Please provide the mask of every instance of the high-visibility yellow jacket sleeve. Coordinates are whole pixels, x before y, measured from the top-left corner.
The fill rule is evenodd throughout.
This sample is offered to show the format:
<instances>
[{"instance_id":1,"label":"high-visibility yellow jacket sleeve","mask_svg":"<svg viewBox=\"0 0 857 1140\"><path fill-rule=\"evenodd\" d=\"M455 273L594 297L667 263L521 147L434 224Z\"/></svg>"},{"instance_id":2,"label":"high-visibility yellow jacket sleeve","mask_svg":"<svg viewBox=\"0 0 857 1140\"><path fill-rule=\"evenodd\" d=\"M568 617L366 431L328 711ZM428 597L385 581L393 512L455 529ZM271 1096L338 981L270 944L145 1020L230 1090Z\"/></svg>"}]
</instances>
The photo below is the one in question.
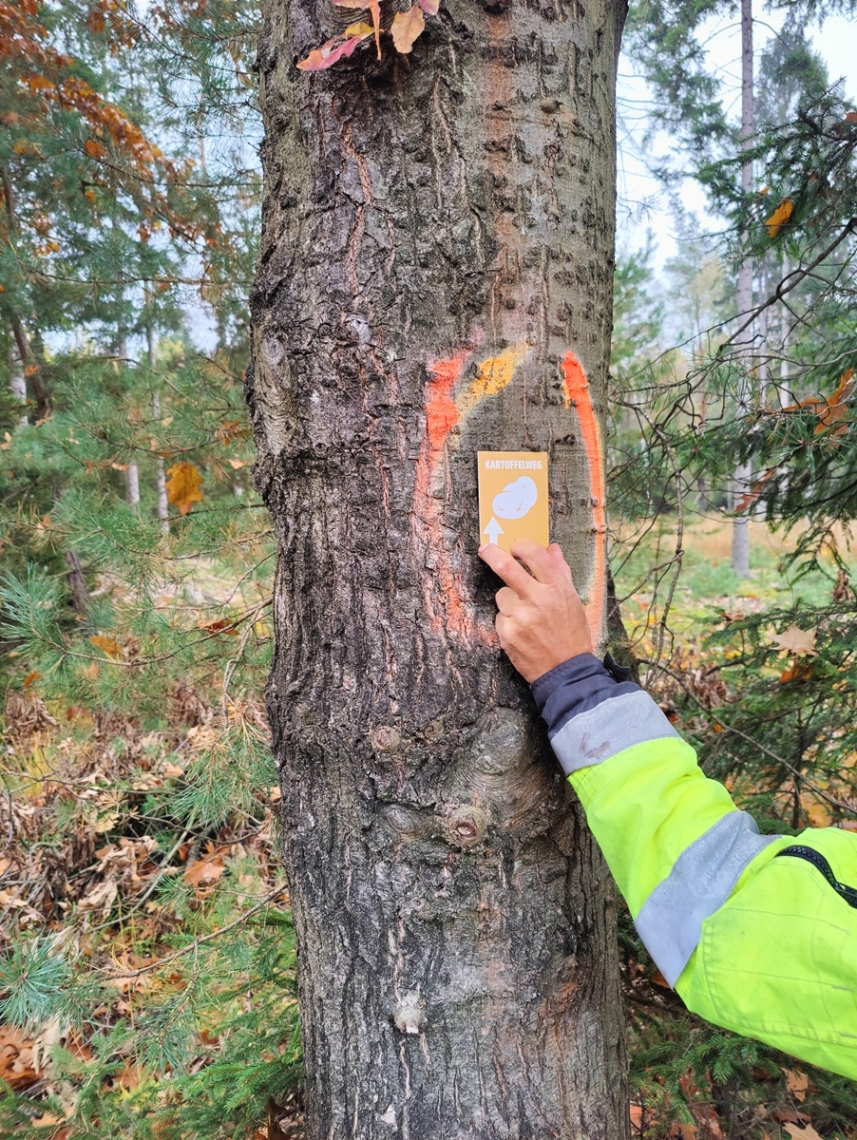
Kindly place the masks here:
<instances>
[{"instance_id":1,"label":"high-visibility yellow jacket sleeve","mask_svg":"<svg viewBox=\"0 0 857 1140\"><path fill-rule=\"evenodd\" d=\"M838 829L810 829L799 837L761 836L752 817L736 808L724 786L703 776L694 753L648 695L588 654L569 660L535 682L533 689L557 756L582 802L590 825L633 916L642 940L669 984L676 989L690 1009L718 1025L767 1042L805 1060L857 1079L857 837Z\"/></svg>"}]
</instances>

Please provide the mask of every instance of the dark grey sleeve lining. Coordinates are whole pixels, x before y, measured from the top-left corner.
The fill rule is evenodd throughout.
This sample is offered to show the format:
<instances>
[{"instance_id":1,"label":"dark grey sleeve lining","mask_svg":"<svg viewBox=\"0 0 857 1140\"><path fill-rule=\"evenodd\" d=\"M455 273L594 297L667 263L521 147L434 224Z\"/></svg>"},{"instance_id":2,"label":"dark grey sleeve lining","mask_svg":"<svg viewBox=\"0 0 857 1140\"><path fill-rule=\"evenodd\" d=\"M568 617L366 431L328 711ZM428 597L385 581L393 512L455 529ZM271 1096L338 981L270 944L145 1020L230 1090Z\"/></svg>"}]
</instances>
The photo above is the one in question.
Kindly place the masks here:
<instances>
[{"instance_id":1,"label":"dark grey sleeve lining","mask_svg":"<svg viewBox=\"0 0 857 1140\"><path fill-rule=\"evenodd\" d=\"M581 654L567 660L534 681L531 688L538 707L552 737L570 720L579 714L594 708L605 700L639 691L638 686L630 681L618 681L607 667L592 654Z\"/></svg>"}]
</instances>

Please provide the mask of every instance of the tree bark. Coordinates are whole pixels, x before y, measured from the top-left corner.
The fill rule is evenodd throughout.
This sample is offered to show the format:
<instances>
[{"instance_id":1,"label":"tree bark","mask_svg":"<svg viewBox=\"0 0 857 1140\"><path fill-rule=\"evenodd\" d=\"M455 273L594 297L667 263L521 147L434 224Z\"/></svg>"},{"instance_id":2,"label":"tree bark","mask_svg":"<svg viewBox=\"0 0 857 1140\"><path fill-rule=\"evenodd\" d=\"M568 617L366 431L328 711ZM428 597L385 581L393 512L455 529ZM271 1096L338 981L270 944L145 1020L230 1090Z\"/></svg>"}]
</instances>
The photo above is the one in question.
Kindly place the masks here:
<instances>
[{"instance_id":1,"label":"tree bark","mask_svg":"<svg viewBox=\"0 0 857 1140\"><path fill-rule=\"evenodd\" d=\"M742 115L741 130L742 146L745 151L751 147L755 126L753 35L753 21L752 0L741 0L742 62ZM749 512L745 511L733 519L731 566L740 578L750 577L750 523ZM749 316L753 306L753 262L745 257L739 268L737 294L738 319L741 323ZM753 329L751 325L746 331L746 342L740 352L740 362L744 375L739 392L738 415L746 415L751 393L750 373L753 363ZM734 511L739 500L751 490L752 470L750 463L739 463L734 474L730 507ZM741 180L743 194L750 196L753 190L753 161L749 157L742 163Z\"/></svg>"},{"instance_id":2,"label":"tree bark","mask_svg":"<svg viewBox=\"0 0 857 1140\"><path fill-rule=\"evenodd\" d=\"M78 555L73 548L68 548L63 551L63 557L66 567L73 608L80 618L88 617L91 604L91 600L82 565Z\"/></svg>"},{"instance_id":3,"label":"tree bark","mask_svg":"<svg viewBox=\"0 0 857 1140\"><path fill-rule=\"evenodd\" d=\"M153 420L158 421L161 416L160 396L158 390L159 379L156 370L157 365L155 344L154 325L151 312L147 312L146 324L147 356L151 377L152 390L151 399L151 411ZM170 530L168 497L166 486L166 474L164 458L157 455L155 459L156 479L156 499L157 513L162 533L168 535ZM152 306L147 294L147 306Z\"/></svg>"},{"instance_id":4,"label":"tree bark","mask_svg":"<svg viewBox=\"0 0 857 1140\"><path fill-rule=\"evenodd\" d=\"M370 49L318 76L299 73L293 64L338 29L339 12L307 0L270 0L260 44L266 189L260 262L252 300L254 360L247 387L258 450L255 480L273 516L280 549L275 591L276 654L267 696L283 796L285 850L298 942L309 1137L430 1140L545 1137L620 1140L628 1135L624 1035L610 882L579 807L556 767L529 692L497 648L492 626L496 582L477 560L476 449L546 450L550 457L552 535L566 551L600 637L605 609L603 462L597 424L603 417L612 311L615 59L625 6L610 0L589 5L460 0L440 9L408 56L394 56L387 36L380 64Z\"/></svg>"}]
</instances>

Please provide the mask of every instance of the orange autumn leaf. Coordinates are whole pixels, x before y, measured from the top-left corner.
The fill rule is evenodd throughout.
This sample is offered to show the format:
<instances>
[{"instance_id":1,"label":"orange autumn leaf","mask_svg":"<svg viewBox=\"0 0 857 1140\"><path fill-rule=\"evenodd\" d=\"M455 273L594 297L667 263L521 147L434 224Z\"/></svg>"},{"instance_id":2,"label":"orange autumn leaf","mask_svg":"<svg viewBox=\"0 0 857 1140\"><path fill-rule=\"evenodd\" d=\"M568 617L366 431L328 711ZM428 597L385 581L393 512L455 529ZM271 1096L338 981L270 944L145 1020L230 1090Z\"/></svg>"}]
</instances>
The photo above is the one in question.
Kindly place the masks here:
<instances>
[{"instance_id":1,"label":"orange autumn leaf","mask_svg":"<svg viewBox=\"0 0 857 1140\"><path fill-rule=\"evenodd\" d=\"M817 411L820 423L815 430L816 435L832 427L846 416L848 409L847 402L854 390L854 369L850 368L844 372L834 393L818 404ZM833 432L834 436L842 435L847 429L847 425L842 424Z\"/></svg>"},{"instance_id":2,"label":"orange autumn leaf","mask_svg":"<svg viewBox=\"0 0 857 1140\"><path fill-rule=\"evenodd\" d=\"M84 144L84 152L91 158L98 160L102 158L106 155L106 150L104 146L93 139L87 139Z\"/></svg>"},{"instance_id":3,"label":"orange autumn leaf","mask_svg":"<svg viewBox=\"0 0 857 1140\"><path fill-rule=\"evenodd\" d=\"M781 684L786 684L794 682L802 682L811 678L813 671L812 665L808 666L795 663L788 669L783 671L778 679Z\"/></svg>"},{"instance_id":4,"label":"orange autumn leaf","mask_svg":"<svg viewBox=\"0 0 857 1140\"><path fill-rule=\"evenodd\" d=\"M235 439L242 439L248 437L249 431L246 422L239 420L230 420L221 425L214 434L214 439L226 445ZM345 30L347 35L358 34L357 32L351 32L351 28L360 29L367 34L371 33L369 26L356 24Z\"/></svg>"},{"instance_id":5,"label":"orange autumn leaf","mask_svg":"<svg viewBox=\"0 0 857 1140\"><path fill-rule=\"evenodd\" d=\"M821 828L825 828L833 825L833 817L829 808L825 803L814 801L807 810L806 814L809 824L814 827Z\"/></svg>"},{"instance_id":6,"label":"orange autumn leaf","mask_svg":"<svg viewBox=\"0 0 857 1140\"><path fill-rule=\"evenodd\" d=\"M772 240L776 238L781 230L790 220L793 212L794 206L793 202L791 198L787 198L780 202L780 203L772 214L766 219L765 224L768 230L769 236Z\"/></svg>"},{"instance_id":7,"label":"orange autumn leaf","mask_svg":"<svg viewBox=\"0 0 857 1140\"><path fill-rule=\"evenodd\" d=\"M847 402L853 393L855 384L854 369L850 368L843 373L836 390L829 397L814 396L783 408L783 412L795 412L805 409L812 410L818 417L820 422L815 431L816 435L832 427L847 414ZM840 424L832 434L835 438L841 435L847 430L847 424Z\"/></svg>"},{"instance_id":8,"label":"orange autumn leaf","mask_svg":"<svg viewBox=\"0 0 857 1140\"><path fill-rule=\"evenodd\" d=\"M380 11L380 0L333 0L334 5L341 7L365 9L368 8L371 14L377 53L377 58L381 59L380 36L380 24L381 20Z\"/></svg>"},{"instance_id":9,"label":"orange autumn leaf","mask_svg":"<svg viewBox=\"0 0 857 1140\"><path fill-rule=\"evenodd\" d=\"M235 627L234 623L226 619L218 619L205 623L200 623L197 628L207 631L214 634L230 634L234 635L239 632Z\"/></svg>"},{"instance_id":10,"label":"orange autumn leaf","mask_svg":"<svg viewBox=\"0 0 857 1140\"><path fill-rule=\"evenodd\" d=\"M177 507L181 515L187 515L192 509L193 503L203 501L203 494L201 489L202 477L200 471L195 465L182 461L170 467L167 472L168 477L166 485L167 496L170 504Z\"/></svg>"},{"instance_id":11,"label":"orange autumn leaf","mask_svg":"<svg viewBox=\"0 0 857 1140\"><path fill-rule=\"evenodd\" d=\"M344 40L338 37L328 41L319 48L312 50L308 56L296 65L300 70L315 71L327 69L339 60L350 56L359 44L372 34L371 29L367 32L351 36Z\"/></svg>"},{"instance_id":12,"label":"orange autumn leaf","mask_svg":"<svg viewBox=\"0 0 857 1140\"><path fill-rule=\"evenodd\" d=\"M23 1088L37 1080L42 1075L37 1069L33 1052L33 1040L25 1035L24 1031L11 1025L1 1025L0 1030L0 1078L14 1089Z\"/></svg>"},{"instance_id":13,"label":"orange autumn leaf","mask_svg":"<svg viewBox=\"0 0 857 1140\"><path fill-rule=\"evenodd\" d=\"M200 886L206 883L216 882L221 876L225 869L222 858L218 856L210 860L201 859L194 863L184 874L184 881L193 886Z\"/></svg>"},{"instance_id":14,"label":"orange autumn leaf","mask_svg":"<svg viewBox=\"0 0 857 1140\"><path fill-rule=\"evenodd\" d=\"M419 4L414 4L408 11L396 13L390 30L396 50L403 54L410 53L414 42L420 36L424 29L425 23L423 12Z\"/></svg>"},{"instance_id":15,"label":"orange autumn leaf","mask_svg":"<svg viewBox=\"0 0 857 1140\"><path fill-rule=\"evenodd\" d=\"M38 680L41 679L42 675L38 670L34 670L26 676L23 682L23 689L27 689Z\"/></svg>"},{"instance_id":16,"label":"orange autumn leaf","mask_svg":"<svg viewBox=\"0 0 857 1140\"><path fill-rule=\"evenodd\" d=\"M753 483L750 490L744 493L736 503L734 509L734 514L739 515L750 508L758 499L766 483L776 474L777 468L772 467L759 479Z\"/></svg>"},{"instance_id":17,"label":"orange autumn leaf","mask_svg":"<svg viewBox=\"0 0 857 1140\"><path fill-rule=\"evenodd\" d=\"M141 1066L134 1065L129 1061L125 1061L123 1069L113 1076L114 1085L123 1089L127 1092L131 1092L140 1085L144 1078L145 1072Z\"/></svg>"},{"instance_id":18,"label":"orange autumn leaf","mask_svg":"<svg viewBox=\"0 0 857 1140\"><path fill-rule=\"evenodd\" d=\"M110 637L101 635L89 636L89 641L97 648L102 650L107 655L115 658L122 656L122 648L120 644Z\"/></svg>"}]
</instances>

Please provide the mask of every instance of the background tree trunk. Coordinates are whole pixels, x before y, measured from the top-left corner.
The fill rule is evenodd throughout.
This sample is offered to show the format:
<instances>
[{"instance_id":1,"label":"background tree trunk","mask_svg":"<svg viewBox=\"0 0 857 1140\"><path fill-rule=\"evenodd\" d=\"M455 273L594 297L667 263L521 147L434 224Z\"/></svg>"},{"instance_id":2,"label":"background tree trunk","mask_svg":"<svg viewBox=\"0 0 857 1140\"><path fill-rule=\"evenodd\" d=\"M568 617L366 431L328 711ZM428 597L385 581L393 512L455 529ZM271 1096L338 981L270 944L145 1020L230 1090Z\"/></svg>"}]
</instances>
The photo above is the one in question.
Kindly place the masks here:
<instances>
[{"instance_id":1,"label":"background tree trunk","mask_svg":"<svg viewBox=\"0 0 857 1140\"><path fill-rule=\"evenodd\" d=\"M611 890L607 872L547 744L530 695L497 648L492 629L495 582L477 559L476 449L547 450L551 459L552 533L569 555L597 631L603 630L605 586L603 460L590 408L603 415L612 310L615 58L625 6L612 0L587 5L455 2L440 10L407 57L366 51L327 73L307 77L293 63L339 28L340 13L310 0L271 0L260 45L259 64L266 121L264 230L253 302L255 364L247 388L259 452L256 480L275 521L280 549L275 595L277 650L269 688L269 708L281 777L286 856L298 939L309 1136L315 1138L585 1137L618 1140L628 1135L624 1043Z\"/></svg>"},{"instance_id":2,"label":"background tree trunk","mask_svg":"<svg viewBox=\"0 0 857 1140\"><path fill-rule=\"evenodd\" d=\"M742 62L742 117L741 128L742 146L745 151L752 146L755 123L753 35L753 17L752 0L741 0ZM731 566L740 578L750 577L750 511L745 511L733 519ZM746 415L752 395L750 373L753 366L754 342L753 325L742 334L746 339L741 351L741 364L745 375L740 384L738 415ZM737 306L739 323L746 320L753 308L753 286L754 264L746 256L739 268L737 288ZM739 463L734 474L729 506L734 511L739 501L751 490L752 478L751 463ZM742 163L741 180L742 190L745 195L753 193L753 161L749 157Z\"/></svg>"},{"instance_id":3,"label":"background tree trunk","mask_svg":"<svg viewBox=\"0 0 857 1140\"><path fill-rule=\"evenodd\" d=\"M154 326L151 311L148 311L146 323L147 356L150 373L150 381L152 386L151 403L152 420L159 421L161 414L160 396L158 391L159 379L157 372ZM155 460L156 478L156 498L157 512L162 532L168 535L170 530L168 497L166 486L166 472L164 459L157 455ZM151 310L151 301L147 294L147 307Z\"/></svg>"}]
</instances>

